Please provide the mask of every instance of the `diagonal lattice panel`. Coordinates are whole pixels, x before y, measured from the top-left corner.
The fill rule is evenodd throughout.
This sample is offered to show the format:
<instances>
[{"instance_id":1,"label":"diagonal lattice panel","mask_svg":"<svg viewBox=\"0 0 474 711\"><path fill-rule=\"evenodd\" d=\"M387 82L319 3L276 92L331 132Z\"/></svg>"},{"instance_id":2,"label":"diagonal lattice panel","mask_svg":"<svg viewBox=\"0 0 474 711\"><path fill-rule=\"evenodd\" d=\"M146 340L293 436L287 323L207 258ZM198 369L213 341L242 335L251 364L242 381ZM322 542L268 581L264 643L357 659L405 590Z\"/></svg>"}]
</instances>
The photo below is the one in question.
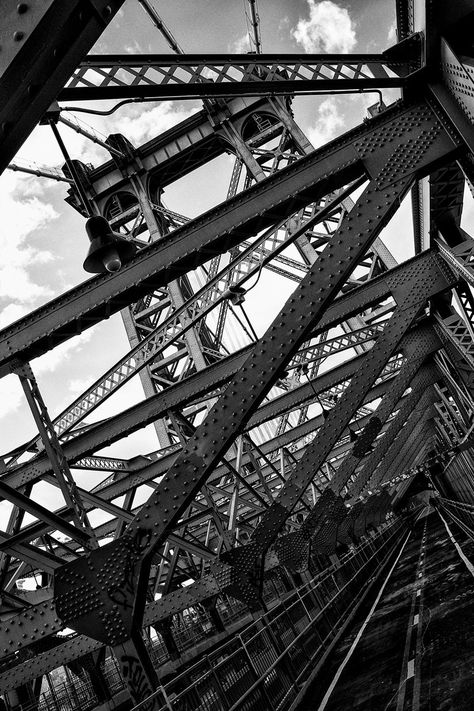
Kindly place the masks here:
<instances>
[{"instance_id":1,"label":"diagonal lattice panel","mask_svg":"<svg viewBox=\"0 0 474 711\"><path fill-rule=\"evenodd\" d=\"M112 56L88 57L75 72L59 96L63 100L70 100L99 98L122 98L134 96L149 97L212 96L253 93L264 94L306 93L330 88L334 85L341 89L402 86L417 67L417 61L402 62L390 60L382 55L314 55L287 55L284 60L280 57L261 55L255 58L247 55L228 57L215 55L211 58L200 56L141 55L137 58L127 55L120 57Z\"/></svg>"}]
</instances>

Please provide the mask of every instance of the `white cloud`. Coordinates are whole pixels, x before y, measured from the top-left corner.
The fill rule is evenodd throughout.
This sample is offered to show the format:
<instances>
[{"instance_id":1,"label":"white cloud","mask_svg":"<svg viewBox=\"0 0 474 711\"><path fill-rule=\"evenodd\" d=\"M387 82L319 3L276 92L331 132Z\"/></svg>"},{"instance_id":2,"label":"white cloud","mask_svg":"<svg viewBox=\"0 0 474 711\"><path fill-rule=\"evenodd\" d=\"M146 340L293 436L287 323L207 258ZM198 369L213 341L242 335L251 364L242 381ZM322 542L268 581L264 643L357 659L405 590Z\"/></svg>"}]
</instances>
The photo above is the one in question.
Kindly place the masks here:
<instances>
[{"instance_id":1,"label":"white cloud","mask_svg":"<svg viewBox=\"0 0 474 711\"><path fill-rule=\"evenodd\" d=\"M72 379L69 383L69 389L73 394L74 396L79 395L86 391L90 387L91 383L91 378L78 378L76 379Z\"/></svg>"},{"instance_id":2,"label":"white cloud","mask_svg":"<svg viewBox=\"0 0 474 711\"><path fill-rule=\"evenodd\" d=\"M231 52L239 54L247 53L251 50L248 33L246 33L240 37L231 44L230 49Z\"/></svg>"},{"instance_id":3,"label":"white cloud","mask_svg":"<svg viewBox=\"0 0 474 711\"><path fill-rule=\"evenodd\" d=\"M64 342L32 362L32 367L35 375L40 374L51 373L73 356L78 357L78 352L82 347L86 343L92 338L94 329L90 328L79 335Z\"/></svg>"},{"instance_id":4,"label":"white cloud","mask_svg":"<svg viewBox=\"0 0 474 711\"><path fill-rule=\"evenodd\" d=\"M128 111L127 115L122 116L114 121L112 132L119 132L126 136L135 146L150 139L189 117L196 110L192 108L187 109L178 107L172 102L163 102L148 111L134 106Z\"/></svg>"},{"instance_id":5,"label":"white cloud","mask_svg":"<svg viewBox=\"0 0 474 711\"><path fill-rule=\"evenodd\" d=\"M31 366L35 376L41 376L46 374L55 372L60 366L66 363L74 356L75 358L80 357L80 352L84 344L92 338L94 328L90 329L80 335L65 342L32 362ZM5 417L17 411L21 406L26 404L26 400L18 377L14 373L3 377L0 381L0 401L2 404L0 411L0 420ZM15 307L6 307L11 308L13 312ZM14 318L19 317L15 313ZM90 384L86 382L86 386Z\"/></svg>"},{"instance_id":6,"label":"white cloud","mask_svg":"<svg viewBox=\"0 0 474 711\"><path fill-rule=\"evenodd\" d=\"M315 125L308 130L308 136L315 149L331 140L338 134L338 130L344 126L344 119L339 113L337 103L335 97L329 97L320 104L318 111L318 116L316 120Z\"/></svg>"},{"instance_id":7,"label":"white cloud","mask_svg":"<svg viewBox=\"0 0 474 711\"><path fill-rule=\"evenodd\" d=\"M29 309L25 305L16 303L11 303L1 309L0 316L0 328L4 328L6 326L19 319L28 313Z\"/></svg>"},{"instance_id":8,"label":"white cloud","mask_svg":"<svg viewBox=\"0 0 474 711\"><path fill-rule=\"evenodd\" d=\"M53 295L55 275L52 266L55 258L49 250L41 248L34 240L36 231L49 227L60 216L51 201L64 198L65 192L64 184L25 175L20 172L5 171L0 180L0 209L2 216L2 230L0 236L0 246L2 257L0 265L0 299L5 304L0 313L0 327L4 327L24 314L28 310ZM64 164L64 159L51 131L48 126L37 126L29 137L13 161L19 165L29 164L33 161L39 166L56 166ZM97 147L86 138L59 124L59 128L72 156L87 161L99 158L100 162L107 156L106 150Z\"/></svg>"},{"instance_id":9,"label":"white cloud","mask_svg":"<svg viewBox=\"0 0 474 711\"><path fill-rule=\"evenodd\" d=\"M323 0L319 2L312 0L307 0L309 8L309 19L300 18L297 25L291 34L307 53L350 53L356 43L356 36L353 22L348 11L330 0Z\"/></svg>"},{"instance_id":10,"label":"white cloud","mask_svg":"<svg viewBox=\"0 0 474 711\"><path fill-rule=\"evenodd\" d=\"M387 37L387 40L391 46L397 42L396 25L394 21L390 27Z\"/></svg>"},{"instance_id":11,"label":"white cloud","mask_svg":"<svg viewBox=\"0 0 474 711\"><path fill-rule=\"evenodd\" d=\"M144 49L141 47L140 43L136 40L131 44L127 45L126 44L124 49L127 54L135 54L144 53Z\"/></svg>"},{"instance_id":12,"label":"white cloud","mask_svg":"<svg viewBox=\"0 0 474 711\"><path fill-rule=\"evenodd\" d=\"M10 313L15 317L21 304L30 304L39 298L50 295L48 287L36 283L31 275L32 268L52 261L53 256L49 251L36 248L26 243L26 239L34 230L42 228L59 216L51 204L31 195L31 187L26 189L27 179L15 174L5 173L2 177L0 196L0 211L2 215L2 231L0 235L0 247L2 258L0 265L0 298L12 300ZM5 313L2 318L5 324Z\"/></svg>"},{"instance_id":13,"label":"white cloud","mask_svg":"<svg viewBox=\"0 0 474 711\"><path fill-rule=\"evenodd\" d=\"M0 380L0 400L2 403L2 407L0 411L0 420L5 417L17 411L24 401L24 394L19 380L17 376L13 374L9 374Z\"/></svg>"}]
</instances>

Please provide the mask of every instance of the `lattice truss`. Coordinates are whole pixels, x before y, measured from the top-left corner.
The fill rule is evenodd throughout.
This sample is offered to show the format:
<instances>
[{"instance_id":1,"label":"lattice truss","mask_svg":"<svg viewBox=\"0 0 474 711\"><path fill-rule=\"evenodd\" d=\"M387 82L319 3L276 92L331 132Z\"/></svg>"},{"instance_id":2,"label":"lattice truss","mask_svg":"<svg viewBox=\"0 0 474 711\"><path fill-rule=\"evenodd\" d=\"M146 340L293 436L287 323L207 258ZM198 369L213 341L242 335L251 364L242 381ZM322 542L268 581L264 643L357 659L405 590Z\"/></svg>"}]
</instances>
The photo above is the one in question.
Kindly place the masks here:
<instances>
[{"instance_id":1,"label":"lattice truss","mask_svg":"<svg viewBox=\"0 0 474 711\"><path fill-rule=\"evenodd\" d=\"M148 3L141 2L176 54L93 56L86 55L123 2L45 2L19 11L15 2L4 3L16 37L3 40L0 122L2 166L66 182L66 201L83 216L102 215L137 251L116 273L97 275L0 331L0 373L18 375L39 434L13 451L3 453L0 495L10 505L0 530L1 638L0 693L24 689L61 664L80 664L106 646L114 652L135 702L145 697L158 683L147 649L151 629L158 631L168 650L175 651L173 636L192 610L205 608L223 632L216 605L231 600L255 612L262 607L262 586L278 574L288 582L292 572L306 570L311 557L354 542L354 523L365 505L386 515L422 470L428 472L438 452L453 462L461 446L468 462L474 398L473 239L461 226L464 185L473 186L473 75L467 3L458 14L445 3L397 2L398 43L381 55L264 55L255 22L252 55L186 55ZM96 167L70 160L64 170L20 165L13 155L39 120L50 122L55 130L72 120L62 113L66 101L169 98L202 98L202 110L137 148L124 135L112 134L103 142L111 159ZM59 415L50 413L35 379L35 358L120 311L131 349ZM397 88L403 98L388 106L380 102L360 125L316 151L294 120L291 107L295 94ZM164 188L225 152L234 158L227 199L193 220L163 205ZM263 274L293 288L290 298L262 337L256 334L246 296ZM416 256L398 265L379 236L411 190ZM142 380L143 401L93 425L87 417L136 375ZM100 454L103 449L152 423L157 431L155 449L127 459ZM59 488L65 505L50 512L34 494L39 481ZM76 484L75 470L89 471L92 484L86 489ZM19 590L17 581L36 578L36 591ZM334 531L345 529L329 548L327 530ZM101 524L90 523L100 511Z\"/></svg>"}]
</instances>

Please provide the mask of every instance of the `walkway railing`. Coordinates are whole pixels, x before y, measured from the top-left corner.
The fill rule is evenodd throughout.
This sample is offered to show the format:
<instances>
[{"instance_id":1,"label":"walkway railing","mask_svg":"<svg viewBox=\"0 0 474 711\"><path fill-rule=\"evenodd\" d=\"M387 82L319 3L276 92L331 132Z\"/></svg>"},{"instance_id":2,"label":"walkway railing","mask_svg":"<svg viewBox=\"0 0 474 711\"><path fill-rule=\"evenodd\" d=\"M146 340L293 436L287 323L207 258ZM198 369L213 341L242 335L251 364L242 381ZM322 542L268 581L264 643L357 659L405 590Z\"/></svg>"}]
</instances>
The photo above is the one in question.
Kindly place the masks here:
<instances>
[{"instance_id":1,"label":"walkway railing","mask_svg":"<svg viewBox=\"0 0 474 711\"><path fill-rule=\"evenodd\" d=\"M163 711L216 711L239 708L245 711L258 707L258 711L280 708L295 695L308 668L317 664L331 644L341 626L386 554L387 548L405 526L398 520L381 525L376 534L368 536L354 549L316 575L306 584L289 592L277 576L265 581L264 598L270 611L259 620L253 623L244 603L222 596L216 606L225 625L240 624L241 631L228 639L210 654L201 656L198 662L159 689L155 695ZM67 670L62 681L54 680L30 709L23 707L23 711L90 711L101 703L91 682L86 676L80 678ZM172 628L173 636L181 654L207 640L211 642L216 631L208 614L204 609L198 609L178 624L175 620ZM125 688L116 660L110 656L105 662L104 678L112 696ZM157 669L170 661L169 653L159 636L146 642ZM143 703L137 709L145 710Z\"/></svg>"},{"instance_id":2,"label":"walkway railing","mask_svg":"<svg viewBox=\"0 0 474 711\"><path fill-rule=\"evenodd\" d=\"M275 608L190 668L159 689L149 699L134 707L133 711L144 711L154 705L150 703L153 698L161 711L225 711L271 711L287 709L300 691L302 684L313 668L322 662L338 636L342 626L350 617L355 607L396 544L405 529L403 522L397 521L383 527L377 535L371 537L354 552L346 555L338 565L319 575L292 593Z\"/></svg>"},{"instance_id":3,"label":"walkway railing","mask_svg":"<svg viewBox=\"0 0 474 711\"><path fill-rule=\"evenodd\" d=\"M437 500L442 509L470 538L474 539L474 505L459 501L452 500L440 497Z\"/></svg>"}]
</instances>

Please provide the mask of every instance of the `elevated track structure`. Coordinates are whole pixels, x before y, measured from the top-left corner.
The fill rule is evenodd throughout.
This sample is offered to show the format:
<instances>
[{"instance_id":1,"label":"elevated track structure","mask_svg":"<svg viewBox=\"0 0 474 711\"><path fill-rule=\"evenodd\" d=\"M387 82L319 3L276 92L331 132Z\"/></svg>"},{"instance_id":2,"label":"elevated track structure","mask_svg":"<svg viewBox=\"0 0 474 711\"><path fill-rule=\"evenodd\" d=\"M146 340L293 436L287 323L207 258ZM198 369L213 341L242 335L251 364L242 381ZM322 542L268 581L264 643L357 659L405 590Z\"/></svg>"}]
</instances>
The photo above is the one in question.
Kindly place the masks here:
<instances>
[{"instance_id":1,"label":"elevated track structure","mask_svg":"<svg viewBox=\"0 0 474 711\"><path fill-rule=\"evenodd\" d=\"M5 28L0 30L0 167L63 182L67 204L84 219L105 218L113 234L128 242L131 250L115 272L102 271L0 330L0 376L17 375L38 430L34 437L1 455L0 498L9 504L9 518L0 527L0 692L9 710L78 708L207 709L295 708L313 667L323 663L380 576L389 569L427 497L468 537L473 533L474 300L474 240L461 218L465 192L474 182L474 59L472 55L473 2L397 0L397 43L380 54L265 54L256 1L247 2L250 54L186 54L150 3L139 1L174 53L97 55L88 53L124 3L119 0L5 2ZM61 412L52 417L35 378L35 359L119 312L131 348ZM66 117L106 100L133 103L201 99L202 109L139 147L117 132L102 138ZM368 119L316 150L294 119L292 103L299 95L368 93L375 98ZM234 161L226 199L193 219L164 205L165 188L226 153ZM49 123L64 150L64 169L21 164L14 155L38 123ZM264 273L293 291L262 336L247 306L250 292ZM380 236L406 197L412 202L414 256L398 264ZM66 124L109 151L110 157L98 166L71 159L58 131ZM144 394L142 401L93 424L87 417L137 375ZM150 424L157 434L152 448L128 458L102 451ZM65 503L53 511L34 493L40 482L55 486ZM88 471L97 483L87 489L77 484L76 471ZM381 92L396 88L401 98L386 106ZM36 581L36 589L22 590L19 581Z\"/></svg>"}]
</instances>

